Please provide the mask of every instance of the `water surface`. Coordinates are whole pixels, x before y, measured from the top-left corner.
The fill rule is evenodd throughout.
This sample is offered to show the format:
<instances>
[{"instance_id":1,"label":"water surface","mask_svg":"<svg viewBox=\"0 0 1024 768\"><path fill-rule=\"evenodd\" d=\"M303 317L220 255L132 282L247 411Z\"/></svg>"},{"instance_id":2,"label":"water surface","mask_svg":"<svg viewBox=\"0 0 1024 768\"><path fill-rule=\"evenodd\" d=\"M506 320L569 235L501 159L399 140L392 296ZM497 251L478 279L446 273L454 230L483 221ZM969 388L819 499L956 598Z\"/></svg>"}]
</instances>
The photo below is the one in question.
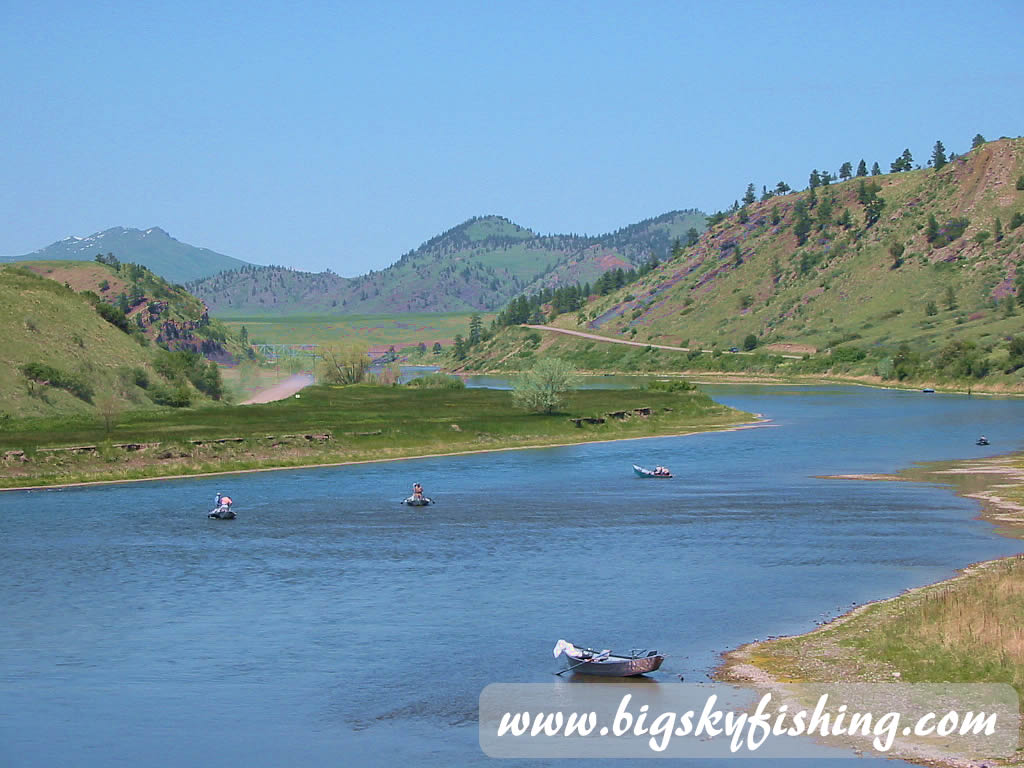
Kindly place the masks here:
<instances>
[{"instance_id":1,"label":"water surface","mask_svg":"<svg viewBox=\"0 0 1024 768\"><path fill-rule=\"evenodd\" d=\"M13 766L208 765L483 765L476 734L477 696L490 682L545 682L557 667L549 652L559 637L609 648L656 647L669 654L660 681L705 679L723 651L760 636L807 631L828 614L947 577L967 563L1020 551L1021 543L1001 538L976 517L979 507L939 486L820 480L819 474L893 471L917 461L988 455L1019 449L1024 402L839 387L708 387L715 399L771 418L773 426L742 431L363 465L0 495L0 763ZM204 519L218 489L234 497L240 519L227 522ZM439 504L422 511L397 504L417 480ZM633 478L631 463L669 465L677 476L668 481ZM973 446L979 433L990 436L991 447Z\"/></svg>"}]
</instances>

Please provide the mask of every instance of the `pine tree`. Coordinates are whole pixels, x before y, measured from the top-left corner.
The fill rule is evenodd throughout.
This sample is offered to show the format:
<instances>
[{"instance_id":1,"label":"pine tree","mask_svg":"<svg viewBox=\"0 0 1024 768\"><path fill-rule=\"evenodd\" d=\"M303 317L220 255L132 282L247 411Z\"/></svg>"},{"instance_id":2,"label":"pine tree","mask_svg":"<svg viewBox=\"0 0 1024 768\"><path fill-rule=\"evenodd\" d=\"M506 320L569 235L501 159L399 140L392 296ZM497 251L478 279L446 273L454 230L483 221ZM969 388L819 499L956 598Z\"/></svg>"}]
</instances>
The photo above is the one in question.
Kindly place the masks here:
<instances>
[{"instance_id":1,"label":"pine tree","mask_svg":"<svg viewBox=\"0 0 1024 768\"><path fill-rule=\"evenodd\" d=\"M849 162L844 162L841 166L839 172L839 178L844 181L850 179L852 176L852 164Z\"/></svg>"},{"instance_id":2,"label":"pine tree","mask_svg":"<svg viewBox=\"0 0 1024 768\"><path fill-rule=\"evenodd\" d=\"M941 141L936 141L933 150L931 161L933 167L937 170L941 169L947 162L947 160L944 147Z\"/></svg>"},{"instance_id":3,"label":"pine tree","mask_svg":"<svg viewBox=\"0 0 1024 768\"><path fill-rule=\"evenodd\" d=\"M698 242L699 238L699 234L697 230L693 227L688 229L686 236L687 238L687 246L692 247Z\"/></svg>"},{"instance_id":4,"label":"pine tree","mask_svg":"<svg viewBox=\"0 0 1024 768\"><path fill-rule=\"evenodd\" d=\"M470 318L468 346L475 346L480 343L482 337L483 325L482 320L479 314L475 313Z\"/></svg>"},{"instance_id":5,"label":"pine tree","mask_svg":"<svg viewBox=\"0 0 1024 768\"><path fill-rule=\"evenodd\" d=\"M812 191L821 184L821 178L817 169L813 169L811 173L809 179L809 187Z\"/></svg>"},{"instance_id":6,"label":"pine tree","mask_svg":"<svg viewBox=\"0 0 1024 768\"><path fill-rule=\"evenodd\" d=\"M801 246L805 243L812 228L812 223L807 212L807 207L804 200L800 200L794 205L793 212L793 230L797 240L797 245Z\"/></svg>"},{"instance_id":7,"label":"pine tree","mask_svg":"<svg viewBox=\"0 0 1024 768\"><path fill-rule=\"evenodd\" d=\"M881 175L881 171L877 161L873 163L871 171L871 176L876 176Z\"/></svg>"},{"instance_id":8,"label":"pine tree","mask_svg":"<svg viewBox=\"0 0 1024 768\"><path fill-rule=\"evenodd\" d=\"M457 334L454 338L453 349L453 353L456 360L461 361L466 359L467 355L465 342L461 334Z\"/></svg>"},{"instance_id":9,"label":"pine tree","mask_svg":"<svg viewBox=\"0 0 1024 768\"><path fill-rule=\"evenodd\" d=\"M856 174L858 177L862 177L867 176L868 172L865 160L861 159L858 165Z\"/></svg>"},{"instance_id":10,"label":"pine tree","mask_svg":"<svg viewBox=\"0 0 1024 768\"><path fill-rule=\"evenodd\" d=\"M976 148L986 143L986 139L979 133L975 135L972 141L972 149Z\"/></svg>"},{"instance_id":11,"label":"pine tree","mask_svg":"<svg viewBox=\"0 0 1024 768\"><path fill-rule=\"evenodd\" d=\"M994 223L994 236L995 242L999 242L1003 240L1004 234L1001 219L997 216Z\"/></svg>"},{"instance_id":12,"label":"pine tree","mask_svg":"<svg viewBox=\"0 0 1024 768\"><path fill-rule=\"evenodd\" d=\"M878 221L880 217L885 204L884 200L876 195L865 207L865 224L869 227Z\"/></svg>"},{"instance_id":13,"label":"pine tree","mask_svg":"<svg viewBox=\"0 0 1024 768\"><path fill-rule=\"evenodd\" d=\"M742 199L744 205L750 205L756 201L755 190L754 184L750 183L747 187L746 191Z\"/></svg>"}]
</instances>

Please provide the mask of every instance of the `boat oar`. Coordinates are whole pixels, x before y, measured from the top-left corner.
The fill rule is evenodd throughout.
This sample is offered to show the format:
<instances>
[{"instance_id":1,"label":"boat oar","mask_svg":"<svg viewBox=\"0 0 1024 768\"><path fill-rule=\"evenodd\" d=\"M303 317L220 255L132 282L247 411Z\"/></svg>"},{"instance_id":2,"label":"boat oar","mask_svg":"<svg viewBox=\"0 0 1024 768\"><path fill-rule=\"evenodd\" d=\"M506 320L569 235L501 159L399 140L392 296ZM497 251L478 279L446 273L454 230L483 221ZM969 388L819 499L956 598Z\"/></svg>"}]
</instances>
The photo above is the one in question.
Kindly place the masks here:
<instances>
[{"instance_id":1,"label":"boat oar","mask_svg":"<svg viewBox=\"0 0 1024 768\"><path fill-rule=\"evenodd\" d=\"M588 659L584 659L579 662L560 671L561 672L554 673L557 677L566 672L571 671L584 664L600 660L603 658L607 658L610 654L606 652L594 657Z\"/></svg>"},{"instance_id":2,"label":"boat oar","mask_svg":"<svg viewBox=\"0 0 1024 768\"><path fill-rule=\"evenodd\" d=\"M590 660L584 660L553 674L557 675L555 676L560 676L566 672L570 671L588 662Z\"/></svg>"}]
</instances>

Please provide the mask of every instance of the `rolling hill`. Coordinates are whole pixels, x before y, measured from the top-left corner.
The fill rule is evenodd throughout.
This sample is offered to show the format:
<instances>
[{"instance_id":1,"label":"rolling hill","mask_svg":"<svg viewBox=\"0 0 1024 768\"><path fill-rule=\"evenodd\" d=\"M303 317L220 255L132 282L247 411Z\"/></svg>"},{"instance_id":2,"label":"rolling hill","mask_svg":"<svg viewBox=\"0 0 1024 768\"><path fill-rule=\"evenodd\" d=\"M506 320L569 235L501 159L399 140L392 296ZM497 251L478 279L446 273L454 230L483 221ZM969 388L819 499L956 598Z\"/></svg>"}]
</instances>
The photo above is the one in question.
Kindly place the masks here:
<instances>
[{"instance_id":1,"label":"rolling hill","mask_svg":"<svg viewBox=\"0 0 1024 768\"><path fill-rule=\"evenodd\" d=\"M53 415L96 415L99 411L171 405L221 398L222 388L215 364L206 360L227 362L248 352L241 340L215 319L210 319L202 302L138 265L59 261L36 261L0 266L0 394L0 429L9 419Z\"/></svg>"},{"instance_id":2,"label":"rolling hill","mask_svg":"<svg viewBox=\"0 0 1024 768\"><path fill-rule=\"evenodd\" d=\"M937 167L822 183L796 193L768 196L710 219L713 224L695 244L633 283L602 297L593 295L580 309L558 316L556 325L622 339L714 351L710 354L665 352L632 348L599 352L600 342L565 339L544 341L587 367L659 370L753 370L801 373L849 373L881 380L985 382L1017 390L1024 385L1024 240L1024 138L987 142ZM474 352L467 364L474 368L517 366L517 351L533 354L520 330L500 335ZM808 355L806 360L779 357L781 353ZM729 354L732 347L751 354Z\"/></svg>"},{"instance_id":3,"label":"rolling hill","mask_svg":"<svg viewBox=\"0 0 1024 768\"><path fill-rule=\"evenodd\" d=\"M215 274L222 271L248 266L247 262L206 249L180 242L158 226L144 230L116 227L84 237L71 236L32 253L1 259L7 262L67 260L76 261L90 261L98 254L113 254L122 261L139 264L174 283L183 283Z\"/></svg>"},{"instance_id":4,"label":"rolling hill","mask_svg":"<svg viewBox=\"0 0 1024 768\"><path fill-rule=\"evenodd\" d=\"M347 280L329 271L315 274L279 267L244 267L186 284L188 290L208 303L212 313L225 317L250 316L261 312L347 314L493 311L519 293L560 284L594 280L607 269L637 265L653 256L664 259L676 238L684 238L690 228L703 232L705 215L692 210L671 212L603 236L555 235L542 236L499 216L476 217L433 238L386 269Z\"/></svg>"}]
</instances>

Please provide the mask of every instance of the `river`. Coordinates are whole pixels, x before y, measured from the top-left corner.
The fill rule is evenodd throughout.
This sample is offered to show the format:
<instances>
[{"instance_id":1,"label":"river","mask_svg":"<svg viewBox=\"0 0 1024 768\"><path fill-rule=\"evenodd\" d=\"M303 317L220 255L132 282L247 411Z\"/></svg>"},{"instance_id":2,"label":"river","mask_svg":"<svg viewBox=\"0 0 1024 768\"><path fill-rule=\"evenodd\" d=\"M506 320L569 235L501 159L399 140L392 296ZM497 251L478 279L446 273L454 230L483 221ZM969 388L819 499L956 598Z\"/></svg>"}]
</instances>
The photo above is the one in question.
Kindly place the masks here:
<instances>
[{"instance_id":1,"label":"river","mask_svg":"<svg viewBox=\"0 0 1024 768\"><path fill-rule=\"evenodd\" d=\"M977 516L979 506L939 486L815 479L814 474L892 472L915 462L1020 451L1024 401L844 387L720 386L706 387L713 398L770 419L770 425L748 430L465 456L0 495L0 764L7 766L238 766L482 765L488 761L477 745L476 706L481 689L491 682L549 682L557 666L550 651L559 638L610 648L655 647L670 655L657 679L703 681L723 651L758 637L803 632L848 607L948 577L967 563L1022 551L1022 543L999 537ZM231 523L204 518L217 490L231 493L240 517ZM667 464L677 476L663 482L634 478L630 464ZM438 503L423 511L398 504L417 480ZM973 445L980 432L992 440L986 449Z\"/></svg>"}]
</instances>

